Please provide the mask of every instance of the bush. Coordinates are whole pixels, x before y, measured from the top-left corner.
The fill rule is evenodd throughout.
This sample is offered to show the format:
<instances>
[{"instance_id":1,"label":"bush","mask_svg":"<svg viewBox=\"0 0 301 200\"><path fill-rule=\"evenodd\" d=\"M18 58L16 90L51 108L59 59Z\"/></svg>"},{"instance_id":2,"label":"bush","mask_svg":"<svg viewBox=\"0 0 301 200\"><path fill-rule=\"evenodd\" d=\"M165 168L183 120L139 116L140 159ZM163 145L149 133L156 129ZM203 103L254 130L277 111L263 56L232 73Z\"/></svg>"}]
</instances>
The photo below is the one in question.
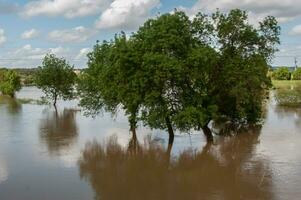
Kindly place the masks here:
<instances>
[{"instance_id":1,"label":"bush","mask_svg":"<svg viewBox=\"0 0 301 200\"><path fill-rule=\"evenodd\" d=\"M3 95L8 95L12 97L14 97L15 93L21 89L21 84L20 77L15 71L11 70L2 70L0 73L0 90Z\"/></svg>"},{"instance_id":2,"label":"bush","mask_svg":"<svg viewBox=\"0 0 301 200\"><path fill-rule=\"evenodd\" d=\"M295 70L292 74L292 80L301 80L301 68L297 68L297 70Z\"/></svg>"},{"instance_id":3,"label":"bush","mask_svg":"<svg viewBox=\"0 0 301 200\"><path fill-rule=\"evenodd\" d=\"M288 68L284 67L280 67L282 68L279 68L273 72L272 77L275 80L290 80L291 78L291 74Z\"/></svg>"}]
</instances>

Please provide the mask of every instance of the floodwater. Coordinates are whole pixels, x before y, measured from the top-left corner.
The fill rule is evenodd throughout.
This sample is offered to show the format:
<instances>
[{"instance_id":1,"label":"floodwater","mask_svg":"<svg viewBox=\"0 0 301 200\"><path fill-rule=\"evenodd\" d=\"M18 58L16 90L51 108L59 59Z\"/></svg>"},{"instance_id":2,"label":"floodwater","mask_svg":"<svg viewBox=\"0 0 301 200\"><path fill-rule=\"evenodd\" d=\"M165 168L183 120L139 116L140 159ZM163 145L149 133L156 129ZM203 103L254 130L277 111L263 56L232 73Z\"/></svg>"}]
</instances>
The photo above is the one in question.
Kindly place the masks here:
<instances>
[{"instance_id":1,"label":"floodwater","mask_svg":"<svg viewBox=\"0 0 301 200\"><path fill-rule=\"evenodd\" d=\"M0 96L0 200L33 200L37 199L50 200L88 200L92 199L117 200L141 200L214 199L284 199L297 200L301 198L301 150L301 109L290 109L277 106L272 97L266 108L266 118L262 127L251 128L233 137L217 137L213 145L206 145L206 140L201 133L176 135L171 155L166 154L167 135L164 131L150 130L141 126L137 130L138 141L134 140L129 133L127 121L122 113L113 117L108 114L101 115L94 119L84 116L78 107L76 101L58 103L58 112L46 105L22 104ZM38 98L42 95L40 91L33 87L25 87L16 97L21 98Z\"/></svg>"}]
</instances>

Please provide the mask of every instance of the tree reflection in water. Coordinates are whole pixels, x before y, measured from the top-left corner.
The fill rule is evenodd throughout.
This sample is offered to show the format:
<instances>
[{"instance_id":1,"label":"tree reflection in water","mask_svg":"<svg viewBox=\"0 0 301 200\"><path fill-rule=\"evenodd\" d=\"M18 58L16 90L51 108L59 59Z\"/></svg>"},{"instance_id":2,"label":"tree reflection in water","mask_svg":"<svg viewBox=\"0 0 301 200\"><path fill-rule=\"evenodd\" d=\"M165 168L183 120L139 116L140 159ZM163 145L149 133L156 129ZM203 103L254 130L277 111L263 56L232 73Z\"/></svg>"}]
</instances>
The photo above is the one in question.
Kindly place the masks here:
<instances>
[{"instance_id":1,"label":"tree reflection in water","mask_svg":"<svg viewBox=\"0 0 301 200\"><path fill-rule=\"evenodd\" d=\"M259 133L260 129L254 129L244 133L237 134L235 137L220 137L216 144L207 144L201 152L189 150L172 157L171 161L165 162L169 157L161 147L151 142L147 142L139 147L139 151L130 151L121 147L117 142L117 138L113 137L105 144L100 144L96 142L92 142L87 144L78 163L81 177L90 182L95 192L95 199L112 200L121 200L119 199L132 200L139 199L150 200L203 199L272 199L272 192L271 173L268 167L268 163L262 158L256 157L254 151L259 140Z\"/></svg>"},{"instance_id":2,"label":"tree reflection in water","mask_svg":"<svg viewBox=\"0 0 301 200\"><path fill-rule=\"evenodd\" d=\"M0 104L4 104L6 106L8 113L13 114L18 114L22 109L22 104L21 104L14 98L12 98L8 96L0 95Z\"/></svg>"},{"instance_id":3,"label":"tree reflection in water","mask_svg":"<svg viewBox=\"0 0 301 200\"><path fill-rule=\"evenodd\" d=\"M274 111L277 115L279 117L282 119L288 118L293 120L295 123L296 127L301 128L301 108L299 107L291 107L281 106L277 105L274 110Z\"/></svg>"},{"instance_id":4,"label":"tree reflection in water","mask_svg":"<svg viewBox=\"0 0 301 200\"><path fill-rule=\"evenodd\" d=\"M60 113L56 111L48 111L45 118L41 120L40 129L40 138L42 142L46 143L48 150L50 154L59 153L63 150L67 149L76 142L78 134L78 130L75 119L76 115L76 110L65 109Z\"/></svg>"}]
</instances>

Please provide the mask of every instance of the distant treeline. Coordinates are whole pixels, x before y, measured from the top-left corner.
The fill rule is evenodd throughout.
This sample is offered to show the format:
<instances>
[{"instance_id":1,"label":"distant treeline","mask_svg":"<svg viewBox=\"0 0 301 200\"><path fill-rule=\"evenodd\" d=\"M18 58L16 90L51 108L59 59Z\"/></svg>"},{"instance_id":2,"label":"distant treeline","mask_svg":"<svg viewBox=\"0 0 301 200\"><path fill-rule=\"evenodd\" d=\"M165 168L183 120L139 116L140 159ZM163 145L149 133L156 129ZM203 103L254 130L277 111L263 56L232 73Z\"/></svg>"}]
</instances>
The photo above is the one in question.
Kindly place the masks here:
<instances>
[{"instance_id":1,"label":"distant treeline","mask_svg":"<svg viewBox=\"0 0 301 200\"><path fill-rule=\"evenodd\" d=\"M290 70L290 68L286 67L279 67L279 68L272 70L269 71L268 76L275 80L301 80L301 68L296 68L294 71Z\"/></svg>"},{"instance_id":2,"label":"distant treeline","mask_svg":"<svg viewBox=\"0 0 301 200\"><path fill-rule=\"evenodd\" d=\"M31 86L35 85L34 80L34 76L38 69L39 68L13 68L15 69L10 69L16 72L20 77L21 83L24 86ZM0 71L9 70L8 68L0 68ZM74 69L74 71L80 72L83 70L81 69Z\"/></svg>"}]
</instances>

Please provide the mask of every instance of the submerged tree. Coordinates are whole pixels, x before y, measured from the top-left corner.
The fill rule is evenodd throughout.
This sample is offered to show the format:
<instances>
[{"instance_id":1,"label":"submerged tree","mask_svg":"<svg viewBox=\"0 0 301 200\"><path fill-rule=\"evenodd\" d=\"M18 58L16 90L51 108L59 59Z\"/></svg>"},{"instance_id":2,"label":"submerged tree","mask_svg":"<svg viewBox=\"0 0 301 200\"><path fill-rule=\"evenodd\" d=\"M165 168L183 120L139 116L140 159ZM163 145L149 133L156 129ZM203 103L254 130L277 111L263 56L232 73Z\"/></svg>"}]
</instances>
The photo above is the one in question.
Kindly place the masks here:
<instances>
[{"instance_id":1,"label":"submerged tree","mask_svg":"<svg viewBox=\"0 0 301 200\"><path fill-rule=\"evenodd\" d=\"M0 90L3 95L10 95L8 96L13 97L15 96L15 92L19 91L21 88L21 81L20 77L15 71L11 70L3 70L1 71L0 72Z\"/></svg>"},{"instance_id":2,"label":"submerged tree","mask_svg":"<svg viewBox=\"0 0 301 200\"><path fill-rule=\"evenodd\" d=\"M38 69L35 75L35 82L36 86L42 90L45 94L47 98L52 100L55 108L57 101L60 97L65 100L72 99L74 95L74 86L76 78L76 74L73 71L73 67L68 64L66 60L62 58L57 58L54 54L50 54L45 56L43 61L42 66L38 67Z\"/></svg>"},{"instance_id":3,"label":"submerged tree","mask_svg":"<svg viewBox=\"0 0 301 200\"><path fill-rule=\"evenodd\" d=\"M80 105L86 110L86 114L94 116L102 111L108 111L115 115L119 107L123 109L128 117L131 132L135 135L136 133L136 125L138 120L137 116L140 108L144 91L140 89L143 80L139 78L139 72L140 60L139 55L134 51L134 47L131 40L127 41L125 34L122 33L121 35L117 35L113 41L100 44L97 43L94 47L93 51L88 55L89 60L88 63L88 68L81 76L79 80L78 88L80 99Z\"/></svg>"},{"instance_id":4,"label":"submerged tree","mask_svg":"<svg viewBox=\"0 0 301 200\"><path fill-rule=\"evenodd\" d=\"M175 12L177 13L163 15L155 19L148 20L138 31L133 37L136 43L137 49L143 59L142 72L143 81L145 79L148 86L145 91L145 96L143 101L142 114L142 118L146 125L152 128L166 129L169 134L169 145L172 145L174 138L174 130L176 126L175 119L182 107L181 100L188 90L190 78L186 74L187 70L186 61L194 45L191 29L191 23L188 17L182 12Z\"/></svg>"},{"instance_id":5,"label":"submerged tree","mask_svg":"<svg viewBox=\"0 0 301 200\"><path fill-rule=\"evenodd\" d=\"M241 122L256 122L260 117L262 103L266 89L270 86L270 80L267 76L268 64L276 50L275 45L279 43L279 28L274 17L267 17L256 29L246 21L248 17L244 11L238 10L232 10L228 15L217 12L210 16L200 13L192 20L183 12L176 11L172 14L165 14L144 23L130 38L126 38L125 34L117 35L114 40L95 45L94 49L88 56L88 68L82 76L79 85L79 89L81 100L81 105L92 115L96 114L101 110L110 111L114 115L119 107L124 109L128 117L131 131L135 134L136 123L140 120L152 128L168 130L169 136L169 146L173 143L175 129L182 131L198 130L202 129L209 142L214 138L208 125L212 120L223 117L230 121Z\"/></svg>"},{"instance_id":6,"label":"submerged tree","mask_svg":"<svg viewBox=\"0 0 301 200\"><path fill-rule=\"evenodd\" d=\"M256 122L260 119L262 111L262 104L266 91L271 85L270 79L267 76L270 61L277 50L276 46L279 42L280 27L277 24L275 17L268 17L259 23L259 27L256 28L248 23L248 16L246 12L237 9L231 11L227 14L216 12L212 17L213 21L216 26L214 35L217 35L218 49L220 56L218 67L215 72L217 77L214 79L215 89L213 92L217 95L216 99L220 114L226 117L232 121L245 122Z\"/></svg>"}]
</instances>

